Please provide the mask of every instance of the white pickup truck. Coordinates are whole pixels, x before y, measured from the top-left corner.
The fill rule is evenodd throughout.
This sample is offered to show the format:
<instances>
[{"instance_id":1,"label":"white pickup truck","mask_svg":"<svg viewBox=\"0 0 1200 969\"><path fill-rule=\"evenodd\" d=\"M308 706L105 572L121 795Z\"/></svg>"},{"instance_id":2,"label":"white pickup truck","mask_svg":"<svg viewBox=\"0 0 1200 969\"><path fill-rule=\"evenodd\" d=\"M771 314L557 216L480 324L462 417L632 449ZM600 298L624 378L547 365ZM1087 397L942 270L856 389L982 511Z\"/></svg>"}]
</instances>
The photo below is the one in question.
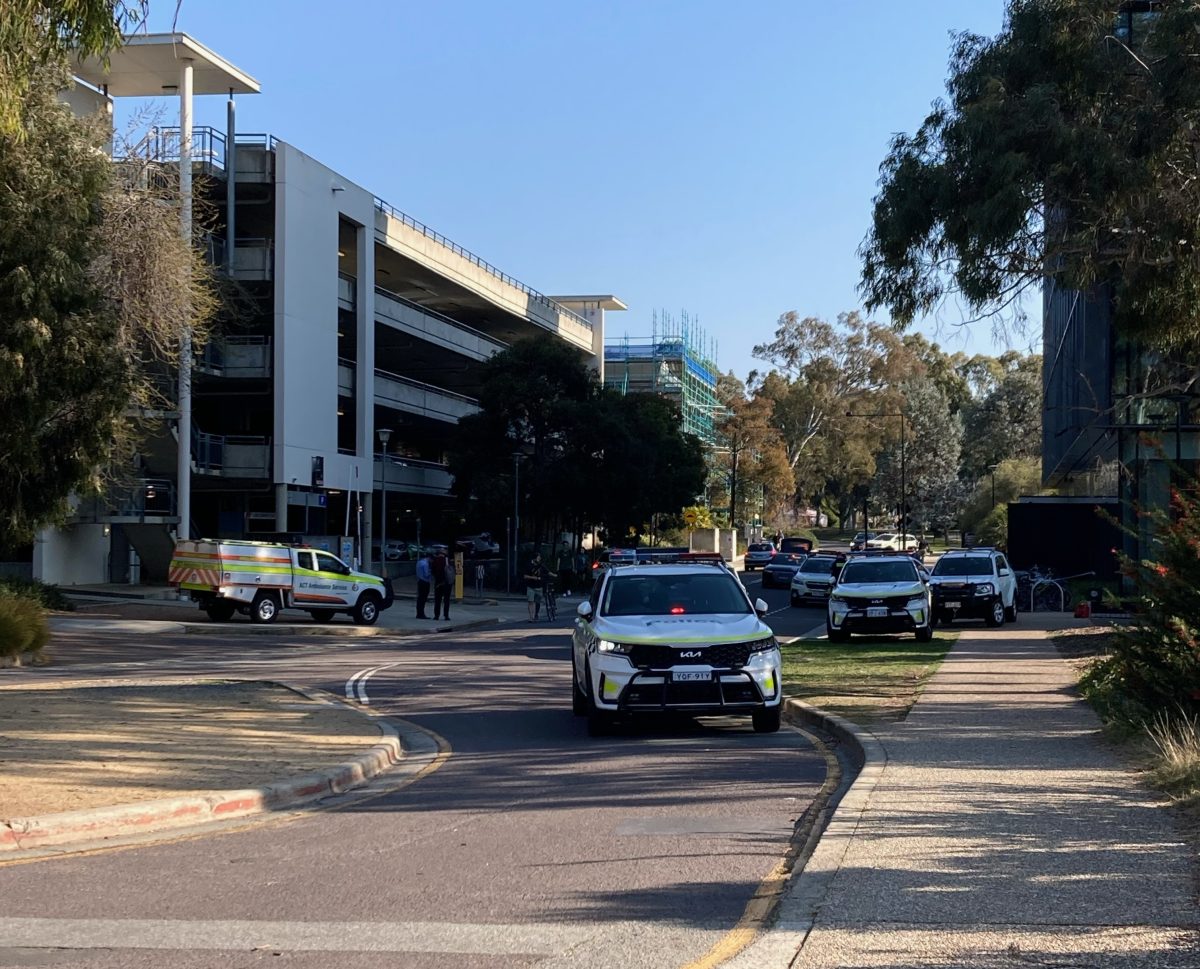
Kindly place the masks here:
<instances>
[{"instance_id":1,"label":"white pickup truck","mask_svg":"<svg viewBox=\"0 0 1200 969\"><path fill-rule=\"evenodd\" d=\"M248 614L253 623L273 623L283 607L307 610L315 621L328 622L338 613L348 613L357 624L374 625L381 611L390 607L395 598L390 579L356 572L331 553L310 547L247 541L178 540L169 568L169 582L191 596L213 621L228 621L236 611Z\"/></svg>"}]
</instances>

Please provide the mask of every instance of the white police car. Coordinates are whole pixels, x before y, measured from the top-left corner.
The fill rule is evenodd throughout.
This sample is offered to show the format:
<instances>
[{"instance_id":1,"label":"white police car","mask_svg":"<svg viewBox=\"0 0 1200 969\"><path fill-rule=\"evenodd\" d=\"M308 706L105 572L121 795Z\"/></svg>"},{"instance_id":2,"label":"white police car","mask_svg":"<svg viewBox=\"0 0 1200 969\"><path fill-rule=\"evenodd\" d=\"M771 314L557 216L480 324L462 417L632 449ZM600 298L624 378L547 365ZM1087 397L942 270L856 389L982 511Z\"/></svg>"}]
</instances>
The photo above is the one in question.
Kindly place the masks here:
<instances>
[{"instance_id":1,"label":"white police car","mask_svg":"<svg viewBox=\"0 0 1200 969\"><path fill-rule=\"evenodd\" d=\"M830 594L827 618L827 634L830 641L847 642L853 633L883 633L914 632L917 641L928 642L934 637L930 590L926 580L911 556L896 553L888 554L851 553L840 572Z\"/></svg>"},{"instance_id":2,"label":"white police car","mask_svg":"<svg viewBox=\"0 0 1200 969\"><path fill-rule=\"evenodd\" d=\"M587 718L592 735L606 733L614 718L624 713L750 714L756 732L776 732L781 723L781 653L772 631L759 616L769 608L762 599L752 602L736 576L718 564L615 566L598 577L589 599L580 605L572 638L573 711Z\"/></svg>"}]
</instances>

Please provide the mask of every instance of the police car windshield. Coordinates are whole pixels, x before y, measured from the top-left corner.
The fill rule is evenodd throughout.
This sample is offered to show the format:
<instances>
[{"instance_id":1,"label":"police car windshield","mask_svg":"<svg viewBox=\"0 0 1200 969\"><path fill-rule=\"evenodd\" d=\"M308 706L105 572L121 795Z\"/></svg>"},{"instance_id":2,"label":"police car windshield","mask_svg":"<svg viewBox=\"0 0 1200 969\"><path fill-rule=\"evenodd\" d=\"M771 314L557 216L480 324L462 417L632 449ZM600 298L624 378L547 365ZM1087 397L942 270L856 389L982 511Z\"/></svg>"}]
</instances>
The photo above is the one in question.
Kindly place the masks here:
<instances>
[{"instance_id":1,"label":"police car windshield","mask_svg":"<svg viewBox=\"0 0 1200 969\"><path fill-rule=\"evenodd\" d=\"M831 558L809 558L800 566L800 571L806 573L830 573L835 560Z\"/></svg>"},{"instance_id":2,"label":"police car windshield","mask_svg":"<svg viewBox=\"0 0 1200 969\"><path fill-rule=\"evenodd\" d=\"M933 575L946 576L961 576L987 574L992 574L991 560L983 556L947 556L939 559L933 570Z\"/></svg>"},{"instance_id":3,"label":"police car windshield","mask_svg":"<svg viewBox=\"0 0 1200 969\"><path fill-rule=\"evenodd\" d=\"M655 574L648 572L614 576L605 590L601 613L607 616L727 614L749 614L752 608L736 581L727 573L713 568L711 574Z\"/></svg>"},{"instance_id":4,"label":"police car windshield","mask_svg":"<svg viewBox=\"0 0 1200 969\"><path fill-rule=\"evenodd\" d=\"M897 561L863 561L848 563L843 569L840 579L840 583L882 583L915 581L917 577L915 566L909 562Z\"/></svg>"}]
</instances>

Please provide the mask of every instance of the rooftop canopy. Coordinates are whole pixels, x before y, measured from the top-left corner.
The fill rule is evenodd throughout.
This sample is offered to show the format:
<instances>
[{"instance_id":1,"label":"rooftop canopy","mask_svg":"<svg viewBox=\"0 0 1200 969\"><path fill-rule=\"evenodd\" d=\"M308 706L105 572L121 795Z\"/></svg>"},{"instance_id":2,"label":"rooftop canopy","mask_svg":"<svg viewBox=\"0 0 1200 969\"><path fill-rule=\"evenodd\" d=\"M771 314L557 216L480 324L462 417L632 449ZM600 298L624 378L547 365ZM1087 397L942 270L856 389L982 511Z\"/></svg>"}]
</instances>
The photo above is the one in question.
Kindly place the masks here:
<instances>
[{"instance_id":1,"label":"rooftop canopy","mask_svg":"<svg viewBox=\"0 0 1200 969\"><path fill-rule=\"evenodd\" d=\"M109 54L107 67L101 57L90 57L76 61L73 70L77 77L98 88L105 88L112 97L170 96L177 93L182 61L191 60L193 65L193 94L198 95L260 93L259 82L184 33L136 34L126 37L124 45Z\"/></svg>"}]
</instances>

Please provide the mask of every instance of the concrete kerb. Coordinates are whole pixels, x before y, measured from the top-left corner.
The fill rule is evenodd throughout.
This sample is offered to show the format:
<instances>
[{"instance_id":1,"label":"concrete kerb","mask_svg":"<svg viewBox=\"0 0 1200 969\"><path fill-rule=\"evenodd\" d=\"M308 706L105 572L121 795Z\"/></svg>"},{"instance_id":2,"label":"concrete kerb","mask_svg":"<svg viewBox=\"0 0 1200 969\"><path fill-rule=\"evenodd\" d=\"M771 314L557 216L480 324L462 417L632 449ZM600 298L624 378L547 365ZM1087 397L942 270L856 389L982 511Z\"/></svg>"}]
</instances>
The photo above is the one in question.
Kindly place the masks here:
<instances>
[{"instance_id":1,"label":"concrete kerb","mask_svg":"<svg viewBox=\"0 0 1200 969\"><path fill-rule=\"evenodd\" d=\"M206 792L202 794L158 799L132 804L24 818L0 819L0 860L6 854L163 831L240 818L297 807L333 795L345 793L363 785L382 772L402 762L406 753L397 728L389 720L324 693L282 682L258 680L230 681L247 683L258 682L285 688L316 702L348 708L371 720L381 732L381 740L354 758L325 769L254 788Z\"/></svg>"},{"instance_id":2,"label":"concrete kerb","mask_svg":"<svg viewBox=\"0 0 1200 969\"><path fill-rule=\"evenodd\" d=\"M833 880L839 870L888 761L886 749L873 734L843 718L796 699L786 699L784 713L788 721L822 730L848 745L860 766L854 780L838 801L813 850L799 871L793 873L776 909L771 927L760 934L754 942L726 965L730 969L757 969L790 966L807 939Z\"/></svg>"}]
</instances>

